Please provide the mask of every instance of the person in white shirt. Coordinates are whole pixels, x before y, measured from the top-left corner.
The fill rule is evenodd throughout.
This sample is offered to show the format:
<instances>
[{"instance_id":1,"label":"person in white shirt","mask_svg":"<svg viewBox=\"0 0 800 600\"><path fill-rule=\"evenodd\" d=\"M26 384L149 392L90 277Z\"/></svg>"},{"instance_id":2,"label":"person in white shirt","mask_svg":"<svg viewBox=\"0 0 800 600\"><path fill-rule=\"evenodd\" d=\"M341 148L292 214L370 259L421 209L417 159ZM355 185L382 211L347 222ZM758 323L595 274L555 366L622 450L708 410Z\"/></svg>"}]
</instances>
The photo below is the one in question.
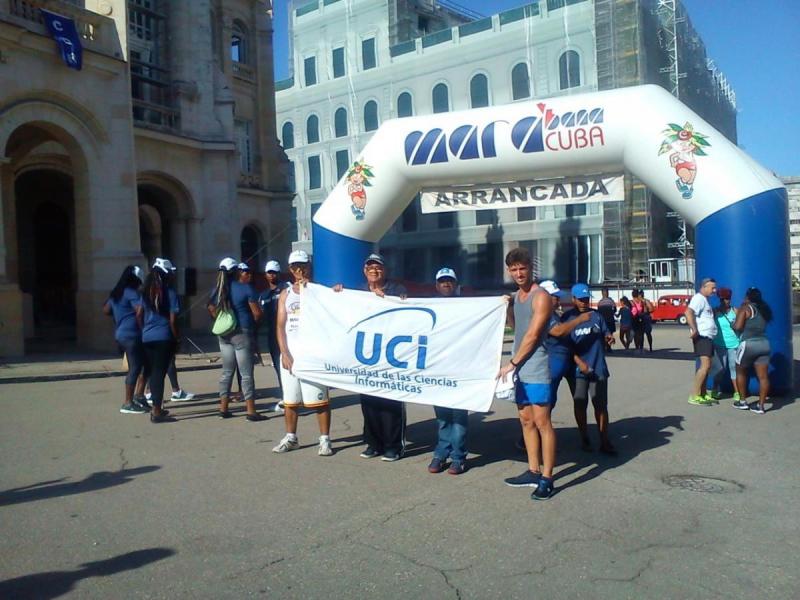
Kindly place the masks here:
<instances>
[{"instance_id":1,"label":"person in white shirt","mask_svg":"<svg viewBox=\"0 0 800 600\"><path fill-rule=\"evenodd\" d=\"M707 299L716 292L716 281L711 278L704 278L700 283L699 291L692 298L685 312L686 319L689 327L695 355L700 361L694 377L692 393L688 400L689 404L700 405L712 405L715 401L707 392L707 379L711 366L714 351L713 340L717 333L717 327L712 308Z\"/></svg>"}]
</instances>

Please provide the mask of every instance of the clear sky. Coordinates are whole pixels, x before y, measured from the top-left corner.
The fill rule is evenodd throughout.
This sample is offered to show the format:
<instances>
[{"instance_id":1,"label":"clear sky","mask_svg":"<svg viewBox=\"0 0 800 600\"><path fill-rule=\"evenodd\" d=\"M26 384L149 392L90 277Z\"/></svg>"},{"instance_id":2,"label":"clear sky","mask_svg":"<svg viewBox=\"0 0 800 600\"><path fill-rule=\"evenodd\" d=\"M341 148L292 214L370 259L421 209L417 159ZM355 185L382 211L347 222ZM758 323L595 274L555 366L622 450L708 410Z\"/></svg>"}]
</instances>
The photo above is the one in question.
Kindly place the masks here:
<instances>
[{"instance_id":1,"label":"clear sky","mask_svg":"<svg viewBox=\"0 0 800 600\"><path fill-rule=\"evenodd\" d=\"M706 45L708 55L726 76L737 95L739 145L760 163L782 176L800 176L800 70L800 0L683 0L691 20ZM286 22L288 0L275 0L275 62L277 79L286 78L288 71ZM523 0L455 0L458 4L484 14L490 14L529 3Z\"/></svg>"}]
</instances>

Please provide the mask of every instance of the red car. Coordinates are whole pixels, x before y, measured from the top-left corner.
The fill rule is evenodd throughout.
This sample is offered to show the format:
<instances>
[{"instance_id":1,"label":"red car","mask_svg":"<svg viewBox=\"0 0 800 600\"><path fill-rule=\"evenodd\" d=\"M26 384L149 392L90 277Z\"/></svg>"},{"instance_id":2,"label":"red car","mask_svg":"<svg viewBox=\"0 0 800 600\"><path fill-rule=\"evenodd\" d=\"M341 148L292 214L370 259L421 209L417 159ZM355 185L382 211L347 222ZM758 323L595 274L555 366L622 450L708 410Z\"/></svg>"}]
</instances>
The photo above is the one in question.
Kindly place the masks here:
<instances>
[{"instance_id":1,"label":"red car","mask_svg":"<svg viewBox=\"0 0 800 600\"><path fill-rule=\"evenodd\" d=\"M691 297L690 295L682 294L676 295L666 295L659 298L655 308L651 315L652 321L676 321L682 324L686 324L685 312Z\"/></svg>"}]
</instances>

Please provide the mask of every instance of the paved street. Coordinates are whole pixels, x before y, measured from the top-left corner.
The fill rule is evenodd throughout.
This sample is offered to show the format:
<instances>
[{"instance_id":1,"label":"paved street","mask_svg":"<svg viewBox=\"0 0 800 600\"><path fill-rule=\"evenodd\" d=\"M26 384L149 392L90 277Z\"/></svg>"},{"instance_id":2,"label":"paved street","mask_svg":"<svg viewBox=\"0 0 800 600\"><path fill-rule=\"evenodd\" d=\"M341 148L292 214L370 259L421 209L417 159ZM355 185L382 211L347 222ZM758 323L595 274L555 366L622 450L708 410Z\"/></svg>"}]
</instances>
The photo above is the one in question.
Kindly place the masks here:
<instances>
[{"instance_id":1,"label":"paved street","mask_svg":"<svg viewBox=\"0 0 800 600\"><path fill-rule=\"evenodd\" d=\"M764 417L732 409L728 399L713 407L690 406L686 401L692 364L685 328L657 326L655 355L610 357L612 435L621 455L615 459L580 452L565 385L554 417L559 437L558 493L548 502L532 502L528 491L506 487L501 480L526 468L514 446L519 430L513 405L496 403L491 414L470 416L470 470L460 477L426 472L436 432L430 407L409 406L408 458L393 464L359 458L362 419L357 397L340 393L334 399L332 438L336 455L317 457L315 418L302 417L299 432L302 449L282 456L270 451L284 433L282 417L258 423L216 417L215 390L219 370L182 372L182 385L201 394L199 401L170 406L179 422L153 425L143 416L120 414L121 378L0 384L0 403L4 417L0 426L0 598L217 598L262 596L270 598L760 598L786 599L800 596L799 436L800 406L792 397L778 402ZM274 390L271 369L258 367L256 376L265 406Z\"/></svg>"}]
</instances>

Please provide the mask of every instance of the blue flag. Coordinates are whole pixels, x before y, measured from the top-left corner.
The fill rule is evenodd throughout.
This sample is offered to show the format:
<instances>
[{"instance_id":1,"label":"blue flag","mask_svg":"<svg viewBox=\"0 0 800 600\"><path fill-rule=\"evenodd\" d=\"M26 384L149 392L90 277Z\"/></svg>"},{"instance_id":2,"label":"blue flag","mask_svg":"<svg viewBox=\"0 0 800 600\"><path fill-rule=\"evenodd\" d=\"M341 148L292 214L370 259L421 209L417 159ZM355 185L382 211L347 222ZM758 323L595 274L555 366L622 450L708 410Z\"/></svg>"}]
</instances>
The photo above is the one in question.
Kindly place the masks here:
<instances>
[{"instance_id":1,"label":"blue flag","mask_svg":"<svg viewBox=\"0 0 800 600\"><path fill-rule=\"evenodd\" d=\"M40 8L48 30L57 43L63 59L67 66L80 71L82 67L82 47L80 39L74 20Z\"/></svg>"}]
</instances>

